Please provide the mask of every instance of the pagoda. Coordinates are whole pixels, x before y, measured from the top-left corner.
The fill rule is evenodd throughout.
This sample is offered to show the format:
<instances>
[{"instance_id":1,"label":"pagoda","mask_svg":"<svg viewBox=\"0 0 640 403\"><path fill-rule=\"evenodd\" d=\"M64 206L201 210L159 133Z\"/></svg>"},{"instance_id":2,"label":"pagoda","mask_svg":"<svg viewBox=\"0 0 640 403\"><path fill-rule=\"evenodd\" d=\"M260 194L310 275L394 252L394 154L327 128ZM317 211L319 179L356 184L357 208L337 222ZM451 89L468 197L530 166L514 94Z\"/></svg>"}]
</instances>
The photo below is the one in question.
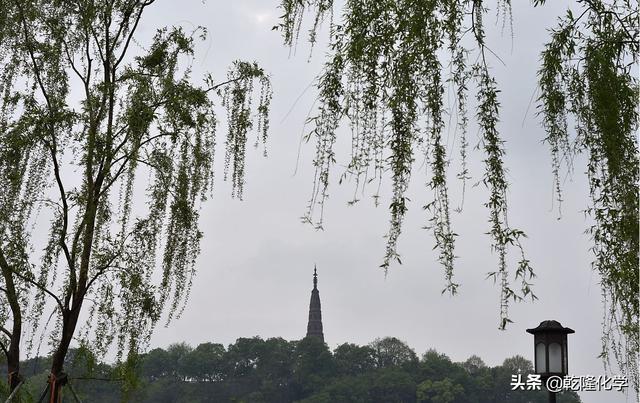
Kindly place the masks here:
<instances>
[{"instance_id":1,"label":"pagoda","mask_svg":"<svg viewBox=\"0 0 640 403\"><path fill-rule=\"evenodd\" d=\"M317 271L314 266L313 287L311 294L309 309L309 316L306 337L317 337L324 343L323 327L322 322L321 305L319 293L317 286Z\"/></svg>"}]
</instances>

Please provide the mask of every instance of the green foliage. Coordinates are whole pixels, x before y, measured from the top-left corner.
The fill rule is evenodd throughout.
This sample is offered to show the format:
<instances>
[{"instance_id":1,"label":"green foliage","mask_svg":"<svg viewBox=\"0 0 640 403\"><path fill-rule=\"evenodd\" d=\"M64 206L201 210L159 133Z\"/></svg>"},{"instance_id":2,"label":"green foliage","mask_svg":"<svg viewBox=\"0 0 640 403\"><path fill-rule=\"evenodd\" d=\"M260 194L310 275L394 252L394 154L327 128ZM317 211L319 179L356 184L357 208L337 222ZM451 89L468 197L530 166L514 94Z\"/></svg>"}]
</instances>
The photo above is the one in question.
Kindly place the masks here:
<instances>
[{"instance_id":1,"label":"green foliage","mask_svg":"<svg viewBox=\"0 0 640 403\"><path fill-rule=\"evenodd\" d=\"M384 368L376 373L369 391L370 401L381 402L411 402L415 401L416 395L416 385L409 373L396 367L394 368Z\"/></svg>"},{"instance_id":2,"label":"green foliage","mask_svg":"<svg viewBox=\"0 0 640 403\"><path fill-rule=\"evenodd\" d=\"M338 373L342 375L358 375L369 371L376 366L376 350L369 346L358 346L354 344L344 343L336 348L334 351L334 359L336 363Z\"/></svg>"},{"instance_id":3,"label":"green foliage","mask_svg":"<svg viewBox=\"0 0 640 403\"><path fill-rule=\"evenodd\" d=\"M502 367L514 374L521 373L523 374L534 373L534 370L531 362L525 358L517 354L516 356L508 358L503 362Z\"/></svg>"},{"instance_id":4,"label":"green foliage","mask_svg":"<svg viewBox=\"0 0 640 403\"><path fill-rule=\"evenodd\" d=\"M442 380L445 374L449 374L449 377L455 380L463 378L467 376L465 365L458 366L453 363L447 355L438 352L430 348L422 357L419 368L420 373L423 378L437 380Z\"/></svg>"},{"instance_id":5,"label":"green foliage","mask_svg":"<svg viewBox=\"0 0 640 403\"><path fill-rule=\"evenodd\" d=\"M260 86L257 125L258 135L254 144L256 148L262 143L264 156L267 156L266 144L269 125L268 112L271 100L271 91L269 78L261 68L255 63L235 62L233 68L228 75L228 85L221 91L222 97L222 105L226 108L229 125L226 142L225 167L225 181L231 165L231 179L233 187L233 195L241 199L243 195L246 147L248 130L253 127L253 121L251 115L252 92L255 80Z\"/></svg>"},{"instance_id":6,"label":"green foliage","mask_svg":"<svg viewBox=\"0 0 640 403\"><path fill-rule=\"evenodd\" d=\"M415 165L416 158L424 158L429 165L426 187L433 197L423 207L428 214L426 227L432 231L439 254L438 260L444 269L445 284L443 292L456 293L460 284L454 281L455 239L457 235L452 229L447 174L451 157L446 150L444 137L449 129L457 134L461 170L458 175L464 186L469 176L467 168L467 96L474 83L479 104L476 115L481 131L480 147L484 152L485 172L482 181L489 190L488 210L492 245L498 256L497 272L491 274L498 280L501 292L500 329L509 322L508 306L511 301L534 296L530 281L535 275L519 244L524 232L509 226L507 218L507 189L506 170L503 165L503 140L498 131L499 117L498 89L486 62L482 17L486 11L481 1L419 1L413 0L391 1L355 0L345 2L341 20L330 24L330 49L324 69L318 80L319 104L317 115L311 119L313 127L306 140L314 138L316 143L315 176L312 194L304 220L322 228L324 203L328 196L330 173L337 160L334 149L341 120L346 118L351 128L351 156L341 180L348 178L354 181L356 194L374 180L380 188L384 176L391 177L390 227L382 266L386 272L394 260L400 261L397 245L409 203L406 193ZM334 4L329 0L283 0L280 5L284 13L279 26L286 44L295 46L306 10L311 9L315 16L309 39L313 44L319 24L327 15L332 16ZM520 253L519 265L510 271L506 253L514 245ZM455 88L455 102L450 111L444 100L445 84ZM475 49L466 49L461 38L470 31L475 35ZM498 0L497 7L507 18L510 2ZM457 115L457 123L450 127L445 123L449 114ZM514 279L521 282L518 290L510 284ZM468 62L476 51L479 62ZM377 191L374 196L377 203L379 197Z\"/></svg>"},{"instance_id":7,"label":"green foliage","mask_svg":"<svg viewBox=\"0 0 640 403\"><path fill-rule=\"evenodd\" d=\"M470 357L462 364L463 367L468 373L473 374L477 373L487 366L479 356L474 355ZM517 370L516 372L513 373L517 373Z\"/></svg>"},{"instance_id":8,"label":"green foliage","mask_svg":"<svg viewBox=\"0 0 640 403\"><path fill-rule=\"evenodd\" d=\"M325 382L331 375L335 371L333 358L327 346L320 339L313 337L306 337L297 344L295 352L295 363L293 369L293 375L297 393L303 395L309 395L314 390L320 389Z\"/></svg>"},{"instance_id":9,"label":"green foliage","mask_svg":"<svg viewBox=\"0 0 640 403\"><path fill-rule=\"evenodd\" d=\"M2 303L0 307L0 326L11 322L15 328L0 333L1 345L20 346L21 323L29 324L29 347L49 333L54 352L52 372L60 372L72 338L100 357L113 345L122 364L119 371L129 381L139 352L144 349L157 322L165 315L168 322L181 313L189 295L202 233L198 225L200 206L212 193L217 121L214 111L214 95L218 95L229 116L225 163L232 183L232 195L242 197L248 131L257 123L257 146L266 144L271 90L268 75L255 63L236 61L220 84L208 75L202 85L195 84L188 61L193 55L195 41L205 39L206 31L201 27L190 33L178 27L161 28L145 48L134 39L141 18L153 1L116 0L108 2L34 0L30 1L0 0L0 139L0 256ZM43 247L32 242L33 229L44 227L43 220L50 219L49 234L41 260L34 259L34 250Z\"/></svg>"},{"instance_id":10,"label":"green foliage","mask_svg":"<svg viewBox=\"0 0 640 403\"><path fill-rule=\"evenodd\" d=\"M384 337L386 338L374 340L369 346L374 352L374 357L377 367L382 368L401 366L412 363L417 362L417 357L414 351L405 343L394 337Z\"/></svg>"},{"instance_id":11,"label":"green foliage","mask_svg":"<svg viewBox=\"0 0 640 403\"><path fill-rule=\"evenodd\" d=\"M440 381L436 381L426 380L419 384L417 388L417 401L420 402L447 403L451 403L455 401L456 397L464 393L463 386L453 383L450 379L446 378Z\"/></svg>"},{"instance_id":12,"label":"green foliage","mask_svg":"<svg viewBox=\"0 0 640 403\"><path fill-rule=\"evenodd\" d=\"M194 379L200 381L213 381L222 379L224 371L224 360L225 348L222 344L204 343L199 345L187 355L183 364L185 369L185 373L189 379Z\"/></svg>"},{"instance_id":13,"label":"green foliage","mask_svg":"<svg viewBox=\"0 0 640 403\"><path fill-rule=\"evenodd\" d=\"M371 347L345 343L331 353L326 346L316 339L290 342L280 338L264 339L255 338L241 338L226 348L220 344L204 343L194 348L182 343L174 344L165 349L155 349L142 356L136 369L140 380L138 387L127 396L120 393L117 380L108 381L112 367L98 362L90 376L77 366L70 370L71 383L85 401L114 402L124 401L173 403L216 402L264 402L273 403L296 402L315 403L324 402L382 403L395 402L502 403L547 403L547 391L512 391L510 383L514 368L506 364L517 362L519 367L530 368L532 363L520 357L507 358L502 366L490 367L479 364L473 373L467 372L465 363L452 363L446 355L430 350L412 366L405 363L381 367L374 363L366 368L362 367L363 357L371 353ZM26 371L41 372L46 378L47 359L40 358L40 363L30 360L22 363ZM581 399L574 393L563 393L557 401L564 403L579 403ZM41 386L39 375L28 381L28 385ZM478 356L472 356L466 362L483 362ZM358 368L357 372L346 374L342 368ZM251 357L250 371L236 369L247 368L248 357ZM218 376L210 377L211 368L216 368ZM69 357L77 357L77 352L71 351ZM31 394L39 394L41 390L34 390Z\"/></svg>"},{"instance_id":14,"label":"green foliage","mask_svg":"<svg viewBox=\"0 0 640 403\"><path fill-rule=\"evenodd\" d=\"M560 181L561 169L565 165L570 173L573 169L572 162L576 155L585 153L588 157L587 176L589 181L591 202L587 212L595 221L588 231L593 240L594 268L600 276L605 310L602 353L608 364L611 351L621 370L632 379L637 392L639 386L637 357L640 351L639 313L638 228L638 98L639 94L638 79L639 28L637 3L626 1L611 1L585 0L578 2L578 11L569 9L556 28L551 31L551 38L542 54L542 64L539 71L540 99L540 110L553 160L553 169L558 200L562 201ZM574 17L575 11L582 13Z\"/></svg>"}]
</instances>

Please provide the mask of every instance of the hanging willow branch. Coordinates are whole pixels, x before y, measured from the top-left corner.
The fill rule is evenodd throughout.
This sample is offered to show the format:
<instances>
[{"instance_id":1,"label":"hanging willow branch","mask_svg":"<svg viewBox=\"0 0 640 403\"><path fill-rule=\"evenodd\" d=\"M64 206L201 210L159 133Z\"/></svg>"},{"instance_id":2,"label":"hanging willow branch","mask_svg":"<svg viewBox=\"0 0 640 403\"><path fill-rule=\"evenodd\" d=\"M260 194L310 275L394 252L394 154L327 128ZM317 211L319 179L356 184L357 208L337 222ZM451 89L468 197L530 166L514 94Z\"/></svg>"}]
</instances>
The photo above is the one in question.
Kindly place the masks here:
<instances>
[{"instance_id":1,"label":"hanging willow branch","mask_svg":"<svg viewBox=\"0 0 640 403\"><path fill-rule=\"evenodd\" d=\"M486 205L489 210L490 234L498 259L497 271L489 274L499 282L501 291L500 328L504 328L509 321L508 304L526 297L535 298L529 281L535 276L519 244L524 232L509 226L507 218L507 182L503 162L504 142L498 130L499 118L498 89L486 61L482 18L486 12L481 1L354 0L345 2L340 22L330 21L330 50L324 70L318 81L319 97L319 113L312 119L313 129L308 138L316 141L315 174L312 196L304 219L322 229L324 203L328 196L330 173L336 162L334 148L340 119L347 118L352 128L352 151L345 175L355 179L356 190L375 180L379 182L388 172L391 179L390 227L382 266L386 273L393 261L400 261L397 245L408 206L406 193L413 171L416 155L421 149L430 165L427 186L433 197L423 208L428 214L426 227L432 231L445 274L445 291L455 295L460 285L454 281L455 239L457 235L452 228L447 176L450 160L443 137L449 112L444 100L444 89L447 82L455 88L455 109L458 115L459 147L461 171L458 176L464 183L469 177L467 166L467 100L470 84L475 83L478 101L477 118L482 134L480 148L484 151L485 173L482 181L489 190L490 197ZM315 42L318 22L333 14L333 0L282 0L281 7L284 12L279 27L288 46L295 46L307 9L315 16L308 41ZM516 270L509 270L508 250L513 244L518 248L521 259ZM463 37L471 31L477 48L469 50L463 46ZM498 9L506 15L510 13L510 2L498 0ZM482 62L468 63L469 55L476 52ZM513 280L521 281L519 291L510 286Z\"/></svg>"},{"instance_id":2,"label":"hanging willow branch","mask_svg":"<svg viewBox=\"0 0 640 403\"><path fill-rule=\"evenodd\" d=\"M594 225L587 230L593 240L592 250L596 256L592 266L600 275L605 310L602 355L609 364L611 352L619 367L633 382L636 392L639 386L638 367L638 355L640 351L639 313L638 234L638 100L639 92L638 81L639 29L637 4L626 1L601 2L597 0L579 1L581 12L576 18L570 9L553 31L542 55L542 65L539 71L540 109L551 152L558 202L562 200L560 181L560 170L565 164L570 172L574 156L585 152L588 157L587 174L590 186L591 204L587 211L594 219ZM575 122L575 130L569 130L568 119Z\"/></svg>"}]
</instances>

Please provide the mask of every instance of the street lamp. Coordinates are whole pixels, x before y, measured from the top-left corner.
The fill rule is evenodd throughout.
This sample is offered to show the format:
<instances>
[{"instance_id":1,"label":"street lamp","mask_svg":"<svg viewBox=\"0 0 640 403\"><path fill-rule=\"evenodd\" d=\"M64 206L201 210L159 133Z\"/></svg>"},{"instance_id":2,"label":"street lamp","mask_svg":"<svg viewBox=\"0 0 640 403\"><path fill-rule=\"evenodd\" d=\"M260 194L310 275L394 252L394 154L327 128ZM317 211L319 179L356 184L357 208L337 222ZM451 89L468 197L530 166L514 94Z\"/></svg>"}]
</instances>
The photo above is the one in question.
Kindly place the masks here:
<instances>
[{"instance_id":1,"label":"street lamp","mask_svg":"<svg viewBox=\"0 0 640 403\"><path fill-rule=\"evenodd\" d=\"M567 335L575 332L572 329L563 327L560 323L554 320L547 320L540 323L538 327L525 330L529 333L534 335L534 363L535 373L540 375L543 382L552 376L556 376L563 378L568 372ZM556 393L549 390L549 403L556 403Z\"/></svg>"}]
</instances>

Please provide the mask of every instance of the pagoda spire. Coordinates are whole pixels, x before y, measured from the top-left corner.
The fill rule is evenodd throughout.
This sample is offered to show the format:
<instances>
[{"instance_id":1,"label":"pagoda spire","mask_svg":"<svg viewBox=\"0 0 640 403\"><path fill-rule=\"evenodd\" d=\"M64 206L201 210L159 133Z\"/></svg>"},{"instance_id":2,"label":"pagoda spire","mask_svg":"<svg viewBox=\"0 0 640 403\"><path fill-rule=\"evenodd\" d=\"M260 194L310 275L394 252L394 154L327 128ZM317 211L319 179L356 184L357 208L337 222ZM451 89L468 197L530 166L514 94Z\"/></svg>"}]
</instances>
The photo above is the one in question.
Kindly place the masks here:
<instances>
[{"instance_id":1,"label":"pagoda spire","mask_svg":"<svg viewBox=\"0 0 640 403\"><path fill-rule=\"evenodd\" d=\"M309 309L309 317L306 337L318 337L323 343L324 341L320 298L317 286L317 270L314 264L313 287L311 294Z\"/></svg>"},{"instance_id":2,"label":"pagoda spire","mask_svg":"<svg viewBox=\"0 0 640 403\"><path fill-rule=\"evenodd\" d=\"M314 270L313 281L314 289L317 289L317 269L315 265L314 266Z\"/></svg>"}]
</instances>

